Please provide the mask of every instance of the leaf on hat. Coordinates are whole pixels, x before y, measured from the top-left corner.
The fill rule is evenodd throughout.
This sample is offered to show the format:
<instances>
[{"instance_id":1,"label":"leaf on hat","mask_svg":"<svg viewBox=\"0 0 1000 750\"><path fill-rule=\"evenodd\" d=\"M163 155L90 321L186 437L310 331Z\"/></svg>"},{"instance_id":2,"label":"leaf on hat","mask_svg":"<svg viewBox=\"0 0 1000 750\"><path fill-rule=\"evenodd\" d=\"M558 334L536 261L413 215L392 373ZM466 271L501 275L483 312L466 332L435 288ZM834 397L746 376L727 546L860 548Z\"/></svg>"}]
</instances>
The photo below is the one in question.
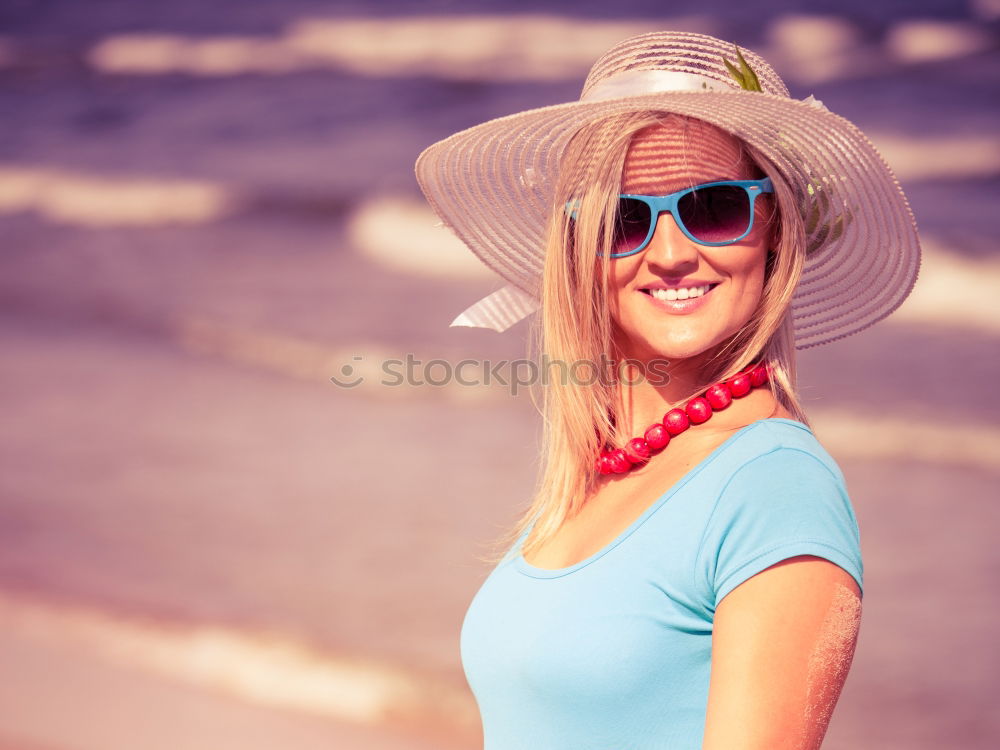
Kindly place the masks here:
<instances>
[{"instance_id":1,"label":"leaf on hat","mask_svg":"<svg viewBox=\"0 0 1000 750\"><path fill-rule=\"evenodd\" d=\"M808 255L819 250L824 244L835 241L843 235L847 226L853 219L853 213L845 208L843 212L835 216L831 216L831 203L828 191L824 189L822 180L814 178L806 186L806 194L801 195L804 208L804 227L807 240L806 254Z\"/></svg>"},{"instance_id":2,"label":"leaf on hat","mask_svg":"<svg viewBox=\"0 0 1000 750\"><path fill-rule=\"evenodd\" d=\"M762 92L762 88L756 74L750 66L741 52L738 46L733 44L740 65L739 69L723 56L723 61L730 74L743 90Z\"/></svg>"}]
</instances>

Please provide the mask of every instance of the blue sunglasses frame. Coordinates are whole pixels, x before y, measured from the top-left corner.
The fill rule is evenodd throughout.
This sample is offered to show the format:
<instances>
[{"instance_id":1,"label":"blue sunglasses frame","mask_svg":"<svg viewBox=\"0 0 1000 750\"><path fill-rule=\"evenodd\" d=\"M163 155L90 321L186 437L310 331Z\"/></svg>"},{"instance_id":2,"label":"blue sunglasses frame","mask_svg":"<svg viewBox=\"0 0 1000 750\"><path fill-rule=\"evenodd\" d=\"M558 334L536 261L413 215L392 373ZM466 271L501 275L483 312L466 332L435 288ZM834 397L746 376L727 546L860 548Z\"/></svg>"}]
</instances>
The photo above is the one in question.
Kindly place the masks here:
<instances>
[{"instance_id":1,"label":"blue sunglasses frame","mask_svg":"<svg viewBox=\"0 0 1000 750\"><path fill-rule=\"evenodd\" d=\"M621 194L619 198L635 199L644 203L650 208L650 225L645 238L640 245L630 251L619 253L613 253L608 257L615 258L627 257L642 251L649 243L654 234L660 213L666 212L671 214L684 235L697 244L708 246L723 246L733 244L745 238L752 230L755 219L755 200L758 195L774 192L771 179L766 177L759 180L720 181L701 184L663 196L655 196L636 194ZM747 228L742 234L735 238L719 242L710 242L699 239L690 232L677 212L677 207L681 198L696 190L715 186L726 186L741 187L746 191L750 206L750 214ZM575 201L567 204L566 209L571 218L575 218L576 208Z\"/></svg>"}]
</instances>

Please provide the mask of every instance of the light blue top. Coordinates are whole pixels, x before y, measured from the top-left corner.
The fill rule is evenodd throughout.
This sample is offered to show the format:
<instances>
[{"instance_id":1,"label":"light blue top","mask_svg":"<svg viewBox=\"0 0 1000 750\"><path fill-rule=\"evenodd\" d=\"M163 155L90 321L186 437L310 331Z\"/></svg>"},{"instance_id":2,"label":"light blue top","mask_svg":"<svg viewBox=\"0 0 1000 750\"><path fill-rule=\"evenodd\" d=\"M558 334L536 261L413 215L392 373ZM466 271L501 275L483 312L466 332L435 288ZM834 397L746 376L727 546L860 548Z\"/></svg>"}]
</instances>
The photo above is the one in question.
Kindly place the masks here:
<instances>
[{"instance_id":1,"label":"light blue top","mask_svg":"<svg viewBox=\"0 0 1000 750\"><path fill-rule=\"evenodd\" d=\"M840 469L806 425L784 417L759 420L734 433L649 507L609 545L574 566L551 570L531 566L519 553L526 532L488 576L470 604L461 630L461 654L466 676L481 710L486 750L698 750L702 745L708 693L714 611L723 597L746 579L786 558L806 554L826 558L846 570L863 587L859 529Z\"/></svg>"}]
</instances>

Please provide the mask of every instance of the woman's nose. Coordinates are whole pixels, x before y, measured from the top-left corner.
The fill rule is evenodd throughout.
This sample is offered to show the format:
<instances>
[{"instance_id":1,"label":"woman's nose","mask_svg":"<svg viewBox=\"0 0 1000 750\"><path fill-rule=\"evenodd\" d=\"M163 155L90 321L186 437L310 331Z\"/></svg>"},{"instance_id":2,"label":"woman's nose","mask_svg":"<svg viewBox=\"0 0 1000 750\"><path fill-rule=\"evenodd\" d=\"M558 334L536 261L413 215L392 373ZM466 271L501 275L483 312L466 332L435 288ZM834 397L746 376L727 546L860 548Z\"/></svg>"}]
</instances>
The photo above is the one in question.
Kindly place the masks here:
<instances>
[{"instance_id":1,"label":"woman's nose","mask_svg":"<svg viewBox=\"0 0 1000 750\"><path fill-rule=\"evenodd\" d=\"M690 266L697 267L699 250L697 245L684 234L670 213L664 212L659 215L654 232L646 249L644 257L647 262L662 269L669 270L680 269L670 275L682 275L690 270Z\"/></svg>"}]
</instances>

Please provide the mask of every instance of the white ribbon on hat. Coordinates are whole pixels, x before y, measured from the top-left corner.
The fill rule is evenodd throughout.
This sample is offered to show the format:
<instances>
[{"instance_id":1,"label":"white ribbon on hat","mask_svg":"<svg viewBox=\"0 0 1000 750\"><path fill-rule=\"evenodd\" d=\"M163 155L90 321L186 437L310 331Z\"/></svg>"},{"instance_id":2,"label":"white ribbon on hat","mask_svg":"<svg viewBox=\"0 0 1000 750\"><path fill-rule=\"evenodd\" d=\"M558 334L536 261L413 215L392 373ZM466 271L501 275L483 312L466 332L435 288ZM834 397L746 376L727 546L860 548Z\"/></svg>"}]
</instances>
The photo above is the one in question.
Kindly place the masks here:
<instances>
[{"instance_id":1,"label":"white ribbon on hat","mask_svg":"<svg viewBox=\"0 0 1000 750\"><path fill-rule=\"evenodd\" d=\"M450 327L464 326L469 327L487 328L502 332L540 308L540 301L512 284L508 284L499 290L489 295L465 310L451 323Z\"/></svg>"},{"instance_id":2,"label":"white ribbon on hat","mask_svg":"<svg viewBox=\"0 0 1000 750\"><path fill-rule=\"evenodd\" d=\"M661 70L629 70L609 76L595 85L581 97L581 101L604 100L671 91L731 91L735 88L708 77L688 72Z\"/></svg>"},{"instance_id":3,"label":"white ribbon on hat","mask_svg":"<svg viewBox=\"0 0 1000 750\"><path fill-rule=\"evenodd\" d=\"M743 90L708 77L688 72L657 70L629 70L608 77L591 88L579 101L598 101L671 91L738 91ZM453 320L449 327L471 327L488 328L501 333L540 308L540 301L512 284L508 284L469 307ZM811 95L802 101L816 108L826 110L823 104Z\"/></svg>"}]
</instances>

